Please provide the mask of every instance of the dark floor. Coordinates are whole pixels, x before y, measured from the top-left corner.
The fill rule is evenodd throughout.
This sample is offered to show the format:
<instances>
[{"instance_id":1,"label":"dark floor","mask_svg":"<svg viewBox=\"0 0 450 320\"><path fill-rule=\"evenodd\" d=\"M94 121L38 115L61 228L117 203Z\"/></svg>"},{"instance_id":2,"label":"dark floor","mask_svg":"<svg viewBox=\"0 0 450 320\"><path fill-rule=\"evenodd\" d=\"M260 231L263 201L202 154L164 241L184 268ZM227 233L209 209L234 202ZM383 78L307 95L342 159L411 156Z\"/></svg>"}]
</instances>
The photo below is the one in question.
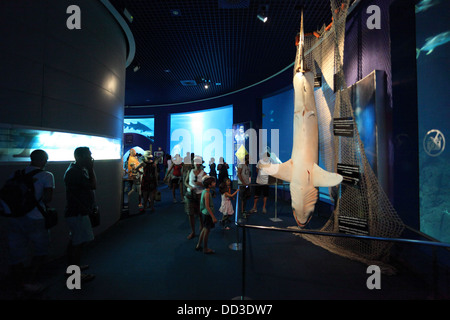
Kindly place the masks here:
<instances>
[{"instance_id":1,"label":"dark floor","mask_svg":"<svg viewBox=\"0 0 450 320\"><path fill-rule=\"evenodd\" d=\"M38 298L48 300L227 300L244 297L259 300L313 300L328 299L350 300L430 299L431 293L429 286L406 270L401 270L395 275L381 275L381 289L368 290L366 283L368 278L367 265L333 254L291 233L260 230L248 230L245 254L245 275L242 271L243 250L231 250L230 245L242 243L241 232L233 224L231 230L223 230L218 223L210 235L210 246L217 252L213 255L207 255L193 250L198 238L186 240L190 230L187 217L181 203L172 203L172 196L168 188L162 188L162 201L157 203L156 210L121 220L87 247L82 262L90 265L89 271L97 276L92 282L82 284L81 290L70 290L66 288L64 259L54 261L46 268L44 276L48 287ZM273 222L270 218L274 218L274 202L268 202L268 213L254 213L249 218L248 223L284 227L295 225L287 203L278 203L278 216L283 221ZM220 197L215 198L215 208L219 208Z\"/></svg>"}]
</instances>

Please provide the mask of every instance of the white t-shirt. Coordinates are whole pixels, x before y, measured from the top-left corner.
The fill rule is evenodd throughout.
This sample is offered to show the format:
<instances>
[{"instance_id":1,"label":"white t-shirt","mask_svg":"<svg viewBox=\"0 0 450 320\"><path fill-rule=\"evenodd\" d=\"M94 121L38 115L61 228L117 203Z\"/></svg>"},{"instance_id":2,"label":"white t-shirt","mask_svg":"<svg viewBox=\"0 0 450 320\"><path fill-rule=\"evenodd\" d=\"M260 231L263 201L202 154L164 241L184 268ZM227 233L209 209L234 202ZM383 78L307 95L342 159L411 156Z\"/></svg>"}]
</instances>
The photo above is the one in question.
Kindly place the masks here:
<instances>
[{"instance_id":1,"label":"white t-shirt","mask_svg":"<svg viewBox=\"0 0 450 320\"><path fill-rule=\"evenodd\" d=\"M268 164L270 164L271 163L270 158L262 158L264 159L260 159L257 164L258 172L257 178L256 181L257 184L261 184L263 185L268 184L269 177L270 176L262 171L264 170L261 170L261 165Z\"/></svg>"},{"instance_id":2,"label":"white t-shirt","mask_svg":"<svg viewBox=\"0 0 450 320\"><path fill-rule=\"evenodd\" d=\"M42 208L45 208L45 205L42 200L43 192L44 188L53 188L54 190L55 185L54 181L54 177L52 173L47 171L43 171L34 175L33 178L35 180L34 184L35 194L36 199L38 199L40 204ZM28 217L34 219L44 219L41 213L37 207L36 207L25 215ZM40 168L32 166L27 166L25 169L25 173L28 173L36 169ZM6 204L3 202L5 209L5 213L9 215L10 211ZM12 178L13 174L11 177Z\"/></svg>"},{"instance_id":3,"label":"white t-shirt","mask_svg":"<svg viewBox=\"0 0 450 320\"><path fill-rule=\"evenodd\" d=\"M36 200L37 198L42 208L45 208L45 205L42 200L43 192L44 188L50 188L55 189L54 177L52 173L48 171L43 171L34 175L35 182L34 184ZM41 213L37 207L36 207L26 215L33 219L42 219L44 218ZM25 174L39 168L31 166L25 167Z\"/></svg>"},{"instance_id":4,"label":"white t-shirt","mask_svg":"<svg viewBox=\"0 0 450 320\"><path fill-rule=\"evenodd\" d=\"M189 185L191 186L191 190L194 189L197 194L201 194L204 188L202 183L201 186L196 184L195 180L196 176L194 172L195 171L194 169L190 171L189 178ZM197 176L197 182L202 182L202 179L203 177L206 173L202 170Z\"/></svg>"}]
</instances>

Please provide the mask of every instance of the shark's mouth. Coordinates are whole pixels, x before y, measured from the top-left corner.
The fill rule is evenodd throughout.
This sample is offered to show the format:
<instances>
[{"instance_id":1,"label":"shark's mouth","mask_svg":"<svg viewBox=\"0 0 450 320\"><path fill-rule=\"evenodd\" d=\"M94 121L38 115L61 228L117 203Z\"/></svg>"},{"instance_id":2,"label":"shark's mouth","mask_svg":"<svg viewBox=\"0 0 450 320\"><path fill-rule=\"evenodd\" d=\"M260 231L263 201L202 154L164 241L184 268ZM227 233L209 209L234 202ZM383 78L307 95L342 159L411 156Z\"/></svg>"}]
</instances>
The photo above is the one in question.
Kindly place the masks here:
<instances>
[{"instance_id":1,"label":"shark's mouth","mask_svg":"<svg viewBox=\"0 0 450 320\"><path fill-rule=\"evenodd\" d=\"M312 215L310 215L306 221L306 222L303 223L298 220L296 215L295 210L296 209L292 208L293 212L293 215L296 221L299 226L299 227L303 228L306 227L306 226L310 221L312 217Z\"/></svg>"}]
</instances>

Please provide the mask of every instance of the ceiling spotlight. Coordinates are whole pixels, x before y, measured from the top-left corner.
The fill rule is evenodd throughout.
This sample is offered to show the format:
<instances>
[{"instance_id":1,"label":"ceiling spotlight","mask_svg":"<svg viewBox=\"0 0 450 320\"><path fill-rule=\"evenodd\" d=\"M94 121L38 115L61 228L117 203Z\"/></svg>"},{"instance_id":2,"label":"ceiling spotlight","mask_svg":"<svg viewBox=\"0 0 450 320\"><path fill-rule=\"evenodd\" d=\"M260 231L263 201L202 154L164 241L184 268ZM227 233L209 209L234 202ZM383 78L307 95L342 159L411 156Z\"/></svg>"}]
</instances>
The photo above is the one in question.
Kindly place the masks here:
<instances>
[{"instance_id":1,"label":"ceiling spotlight","mask_svg":"<svg viewBox=\"0 0 450 320\"><path fill-rule=\"evenodd\" d=\"M132 23L134 19L130 12L126 9L128 8L125 8L123 13L126 18L127 18L130 23Z\"/></svg>"},{"instance_id":2,"label":"ceiling spotlight","mask_svg":"<svg viewBox=\"0 0 450 320\"><path fill-rule=\"evenodd\" d=\"M268 10L268 6L262 5L260 7L259 5L258 11L257 18L264 23L268 21L268 17L267 17L266 13Z\"/></svg>"},{"instance_id":3,"label":"ceiling spotlight","mask_svg":"<svg viewBox=\"0 0 450 320\"><path fill-rule=\"evenodd\" d=\"M202 78L202 81L205 89L208 89L211 82L212 81L206 78Z\"/></svg>"},{"instance_id":4,"label":"ceiling spotlight","mask_svg":"<svg viewBox=\"0 0 450 320\"><path fill-rule=\"evenodd\" d=\"M139 65L135 65L133 69L134 72L137 72L140 68L140 66Z\"/></svg>"},{"instance_id":5,"label":"ceiling spotlight","mask_svg":"<svg viewBox=\"0 0 450 320\"><path fill-rule=\"evenodd\" d=\"M262 12L262 14L259 14L258 13L257 18L263 22L263 23L267 22L268 18L269 17L265 16Z\"/></svg>"},{"instance_id":6,"label":"ceiling spotlight","mask_svg":"<svg viewBox=\"0 0 450 320\"><path fill-rule=\"evenodd\" d=\"M181 11L178 9L171 9L171 15L174 16L179 16L181 15Z\"/></svg>"}]
</instances>

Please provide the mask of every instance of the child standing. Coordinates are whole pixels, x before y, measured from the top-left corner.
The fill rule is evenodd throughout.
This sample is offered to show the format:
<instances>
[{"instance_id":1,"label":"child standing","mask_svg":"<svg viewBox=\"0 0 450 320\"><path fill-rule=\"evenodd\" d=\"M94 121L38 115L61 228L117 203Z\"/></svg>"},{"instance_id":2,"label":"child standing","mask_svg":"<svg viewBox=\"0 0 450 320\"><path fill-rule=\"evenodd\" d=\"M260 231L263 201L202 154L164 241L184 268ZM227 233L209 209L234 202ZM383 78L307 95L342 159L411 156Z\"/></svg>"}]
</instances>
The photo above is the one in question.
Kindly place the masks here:
<instances>
[{"instance_id":1,"label":"child standing","mask_svg":"<svg viewBox=\"0 0 450 320\"><path fill-rule=\"evenodd\" d=\"M214 207L213 200L212 196L210 192L210 188L215 188L216 183L214 178L207 175L202 178L202 182L205 188L202 192L200 202L200 210L202 214L204 219L203 224L203 228L200 234L198 242L195 248L198 251L203 249L204 254L212 254L216 252L208 247L208 239L210 231L214 226L217 220L214 214ZM203 241L203 248L201 245Z\"/></svg>"},{"instance_id":2,"label":"child standing","mask_svg":"<svg viewBox=\"0 0 450 320\"><path fill-rule=\"evenodd\" d=\"M237 190L233 193L231 193L231 181L229 178L225 178L224 180L219 187L219 190L222 195L221 201L221 206L219 209L219 213L220 211L223 215L223 219L222 217L221 223L224 229L229 230L230 228L226 225L230 222L228 217L234 214L233 204L232 206L231 200L236 194L239 191Z\"/></svg>"}]
</instances>

